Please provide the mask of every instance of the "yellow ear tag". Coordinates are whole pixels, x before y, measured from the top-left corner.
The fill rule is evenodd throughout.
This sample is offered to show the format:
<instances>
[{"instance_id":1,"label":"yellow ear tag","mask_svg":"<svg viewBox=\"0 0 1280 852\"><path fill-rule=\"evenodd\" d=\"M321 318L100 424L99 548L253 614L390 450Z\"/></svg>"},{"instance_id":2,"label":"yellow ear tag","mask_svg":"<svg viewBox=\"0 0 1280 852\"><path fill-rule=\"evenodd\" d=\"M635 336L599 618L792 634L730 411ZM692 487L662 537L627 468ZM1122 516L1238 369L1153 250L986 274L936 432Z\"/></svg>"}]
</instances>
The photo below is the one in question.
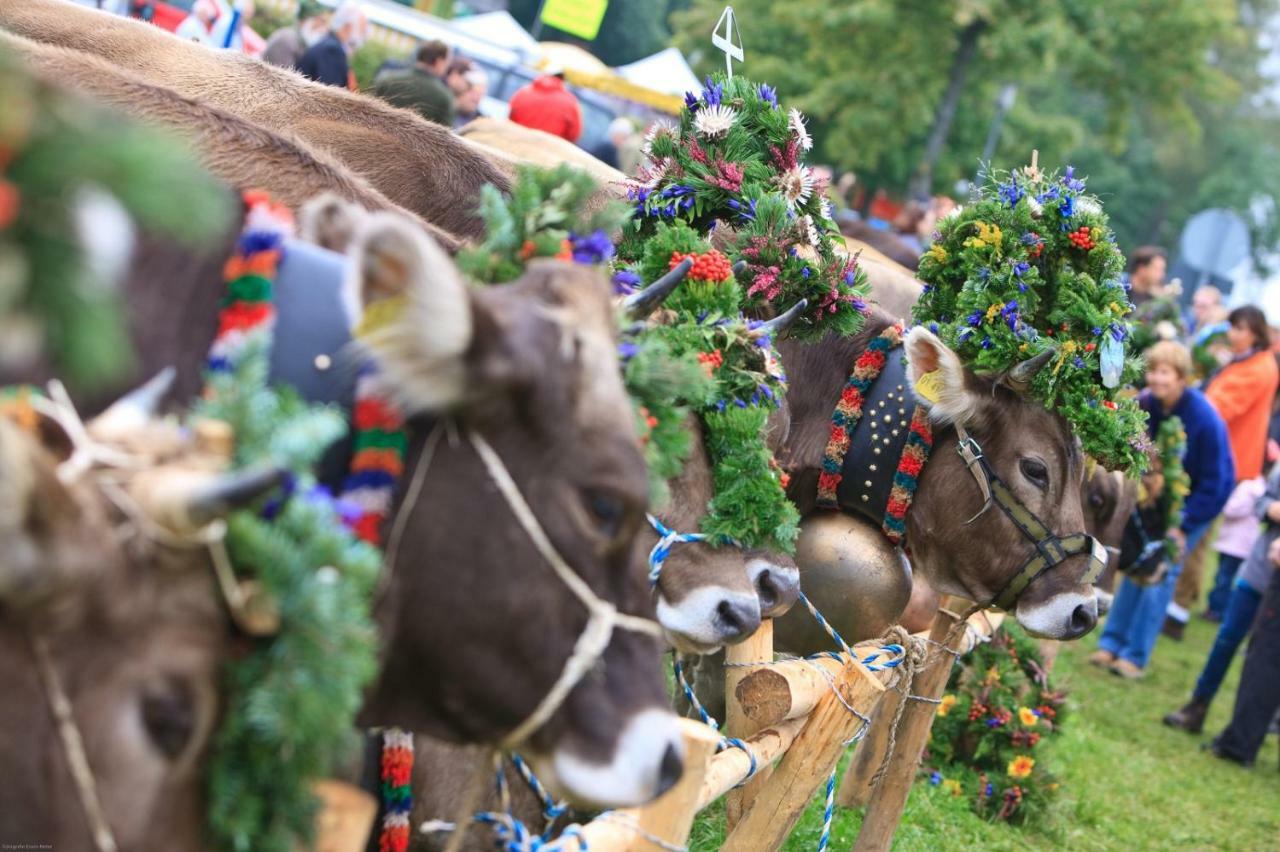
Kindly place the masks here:
<instances>
[{"instance_id":1,"label":"yellow ear tag","mask_svg":"<svg viewBox=\"0 0 1280 852\"><path fill-rule=\"evenodd\" d=\"M378 300L366 306L362 317L354 331L354 337L359 338L366 337L393 323L398 317L405 307L407 300L405 296L401 295Z\"/></svg>"},{"instance_id":2,"label":"yellow ear tag","mask_svg":"<svg viewBox=\"0 0 1280 852\"><path fill-rule=\"evenodd\" d=\"M943 381L940 370L933 370L922 375L915 380L914 391L916 396L931 403L937 403L943 387Z\"/></svg>"}]
</instances>

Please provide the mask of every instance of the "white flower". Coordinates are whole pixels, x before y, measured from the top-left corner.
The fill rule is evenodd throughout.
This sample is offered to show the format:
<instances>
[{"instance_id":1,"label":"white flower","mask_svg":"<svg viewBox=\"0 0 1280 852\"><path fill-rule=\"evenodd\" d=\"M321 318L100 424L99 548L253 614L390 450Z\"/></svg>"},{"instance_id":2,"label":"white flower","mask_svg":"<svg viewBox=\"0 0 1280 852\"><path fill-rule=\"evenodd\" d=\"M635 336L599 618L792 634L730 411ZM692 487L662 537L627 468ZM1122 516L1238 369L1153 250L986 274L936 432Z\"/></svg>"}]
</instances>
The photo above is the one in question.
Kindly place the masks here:
<instances>
[{"instance_id":1,"label":"white flower","mask_svg":"<svg viewBox=\"0 0 1280 852\"><path fill-rule=\"evenodd\" d=\"M694 127L696 132L705 138L714 139L724 135L729 131L736 119L736 113L732 108L720 105L701 108L694 118Z\"/></svg>"},{"instance_id":2,"label":"white flower","mask_svg":"<svg viewBox=\"0 0 1280 852\"><path fill-rule=\"evenodd\" d=\"M823 218L830 220L834 220L834 212L833 205L829 198L824 195L821 199L820 204L820 212Z\"/></svg>"},{"instance_id":3,"label":"white flower","mask_svg":"<svg viewBox=\"0 0 1280 852\"><path fill-rule=\"evenodd\" d=\"M813 219L810 215L806 214L801 219L802 224L805 229L808 242L815 247L820 245L820 234L816 225Z\"/></svg>"},{"instance_id":4,"label":"white flower","mask_svg":"<svg viewBox=\"0 0 1280 852\"><path fill-rule=\"evenodd\" d=\"M1100 206L1092 197L1084 196L1078 196L1075 201L1075 212L1081 214L1099 214L1102 212Z\"/></svg>"},{"instance_id":5,"label":"white flower","mask_svg":"<svg viewBox=\"0 0 1280 852\"><path fill-rule=\"evenodd\" d=\"M805 121L803 115L796 109L792 108L789 112L789 126L792 133L796 138L800 148L805 151L811 150L813 142L805 126Z\"/></svg>"},{"instance_id":6,"label":"white flower","mask_svg":"<svg viewBox=\"0 0 1280 852\"><path fill-rule=\"evenodd\" d=\"M963 206L958 204L953 207L938 220L941 222L959 216L963 210Z\"/></svg>"},{"instance_id":7,"label":"white flower","mask_svg":"<svg viewBox=\"0 0 1280 852\"><path fill-rule=\"evenodd\" d=\"M642 148L642 153L647 157L652 157L652 144L659 134L671 135L675 135L675 129L670 123L659 120L654 123L645 134L644 140Z\"/></svg>"},{"instance_id":8,"label":"white flower","mask_svg":"<svg viewBox=\"0 0 1280 852\"><path fill-rule=\"evenodd\" d=\"M1041 218L1043 211L1043 207L1040 201L1033 196L1028 195L1027 200L1028 206L1032 217L1036 219Z\"/></svg>"},{"instance_id":9,"label":"white flower","mask_svg":"<svg viewBox=\"0 0 1280 852\"><path fill-rule=\"evenodd\" d=\"M775 179L775 184L787 202L790 208L794 209L806 203L812 194L814 187L814 181L813 176L809 168L799 165L777 175Z\"/></svg>"}]
</instances>

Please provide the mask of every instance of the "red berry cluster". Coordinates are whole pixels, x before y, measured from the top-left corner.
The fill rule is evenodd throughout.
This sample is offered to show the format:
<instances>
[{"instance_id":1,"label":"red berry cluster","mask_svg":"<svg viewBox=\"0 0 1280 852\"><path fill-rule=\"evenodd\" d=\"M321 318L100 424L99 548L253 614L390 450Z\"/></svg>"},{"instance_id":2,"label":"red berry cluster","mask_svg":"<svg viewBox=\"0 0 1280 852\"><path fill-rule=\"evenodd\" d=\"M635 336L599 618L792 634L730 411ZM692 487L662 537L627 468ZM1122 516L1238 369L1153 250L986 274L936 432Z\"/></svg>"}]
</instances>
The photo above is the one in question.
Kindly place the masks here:
<instances>
[{"instance_id":1,"label":"red berry cluster","mask_svg":"<svg viewBox=\"0 0 1280 852\"><path fill-rule=\"evenodd\" d=\"M1082 225L1076 230L1068 233L1068 238L1076 247L1086 251L1091 250L1096 244L1092 238L1091 230L1088 226Z\"/></svg>"},{"instance_id":2,"label":"red berry cluster","mask_svg":"<svg viewBox=\"0 0 1280 852\"><path fill-rule=\"evenodd\" d=\"M1036 242L1031 245L1029 252L1029 258L1033 260L1040 257L1044 248L1044 243L1039 234L1035 232L1031 232L1031 235L1036 238Z\"/></svg>"},{"instance_id":3,"label":"red berry cluster","mask_svg":"<svg viewBox=\"0 0 1280 852\"><path fill-rule=\"evenodd\" d=\"M690 279L719 283L728 280L732 275L732 265L727 257L720 252L714 249L702 254L673 252L669 264L669 269L673 269L687 258L692 258L694 262L689 274Z\"/></svg>"}]
</instances>

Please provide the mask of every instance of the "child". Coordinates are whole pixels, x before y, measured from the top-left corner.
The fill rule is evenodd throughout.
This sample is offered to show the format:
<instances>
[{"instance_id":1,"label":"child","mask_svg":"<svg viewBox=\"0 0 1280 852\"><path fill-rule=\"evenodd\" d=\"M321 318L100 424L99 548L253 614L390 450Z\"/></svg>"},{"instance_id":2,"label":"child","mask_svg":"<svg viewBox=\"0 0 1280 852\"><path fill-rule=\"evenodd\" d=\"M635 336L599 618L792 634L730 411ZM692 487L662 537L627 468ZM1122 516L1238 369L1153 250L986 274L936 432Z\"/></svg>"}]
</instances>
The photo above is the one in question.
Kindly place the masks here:
<instances>
[{"instance_id":1,"label":"child","mask_svg":"<svg viewBox=\"0 0 1280 852\"><path fill-rule=\"evenodd\" d=\"M1213 588L1208 597L1207 608L1203 614L1204 619L1214 622L1220 622L1225 611L1237 571L1250 552L1260 532L1259 520L1254 513L1254 505L1265 490L1265 479L1260 476L1250 479L1242 480L1233 491L1224 508L1215 548L1219 555L1218 567Z\"/></svg>"}]
</instances>

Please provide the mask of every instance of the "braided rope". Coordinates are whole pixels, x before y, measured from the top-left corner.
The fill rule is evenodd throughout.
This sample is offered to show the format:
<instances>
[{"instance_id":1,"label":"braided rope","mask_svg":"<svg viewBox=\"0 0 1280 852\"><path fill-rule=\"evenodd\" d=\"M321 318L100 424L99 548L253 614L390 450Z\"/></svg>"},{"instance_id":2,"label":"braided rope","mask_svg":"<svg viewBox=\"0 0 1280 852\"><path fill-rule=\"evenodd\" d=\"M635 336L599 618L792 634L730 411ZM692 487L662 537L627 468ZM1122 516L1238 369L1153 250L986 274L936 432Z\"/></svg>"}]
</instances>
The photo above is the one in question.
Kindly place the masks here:
<instances>
[{"instance_id":1,"label":"braided rope","mask_svg":"<svg viewBox=\"0 0 1280 852\"><path fill-rule=\"evenodd\" d=\"M519 754L513 753L510 756L513 763L531 789L540 800L542 804L543 815L545 822L542 839L547 840L554 826L555 821L569 809L566 802L557 802L523 758Z\"/></svg>"},{"instance_id":2,"label":"braided rope","mask_svg":"<svg viewBox=\"0 0 1280 852\"><path fill-rule=\"evenodd\" d=\"M826 852L829 846L834 813L834 804L835 786L837 773L834 767L826 785L826 789L823 825L818 844L818 852Z\"/></svg>"},{"instance_id":3,"label":"braided rope","mask_svg":"<svg viewBox=\"0 0 1280 852\"><path fill-rule=\"evenodd\" d=\"M673 654L673 670L678 683L687 699L698 714L701 721L709 727L718 732L720 731L719 723L711 716L699 700L684 674L683 664ZM717 753L729 748L738 748L746 754L749 760L748 773L736 787L742 786L754 776L758 770L757 757L750 747L742 739L735 737L727 737L722 735L717 748Z\"/></svg>"},{"instance_id":4,"label":"braided rope","mask_svg":"<svg viewBox=\"0 0 1280 852\"><path fill-rule=\"evenodd\" d=\"M696 533L680 533L667 527L657 518L651 514L647 514L647 519L660 538L651 550L648 558L649 572L648 577L651 587L656 586L660 577L662 567L676 544L700 542L707 539L706 534Z\"/></svg>"}]
</instances>

